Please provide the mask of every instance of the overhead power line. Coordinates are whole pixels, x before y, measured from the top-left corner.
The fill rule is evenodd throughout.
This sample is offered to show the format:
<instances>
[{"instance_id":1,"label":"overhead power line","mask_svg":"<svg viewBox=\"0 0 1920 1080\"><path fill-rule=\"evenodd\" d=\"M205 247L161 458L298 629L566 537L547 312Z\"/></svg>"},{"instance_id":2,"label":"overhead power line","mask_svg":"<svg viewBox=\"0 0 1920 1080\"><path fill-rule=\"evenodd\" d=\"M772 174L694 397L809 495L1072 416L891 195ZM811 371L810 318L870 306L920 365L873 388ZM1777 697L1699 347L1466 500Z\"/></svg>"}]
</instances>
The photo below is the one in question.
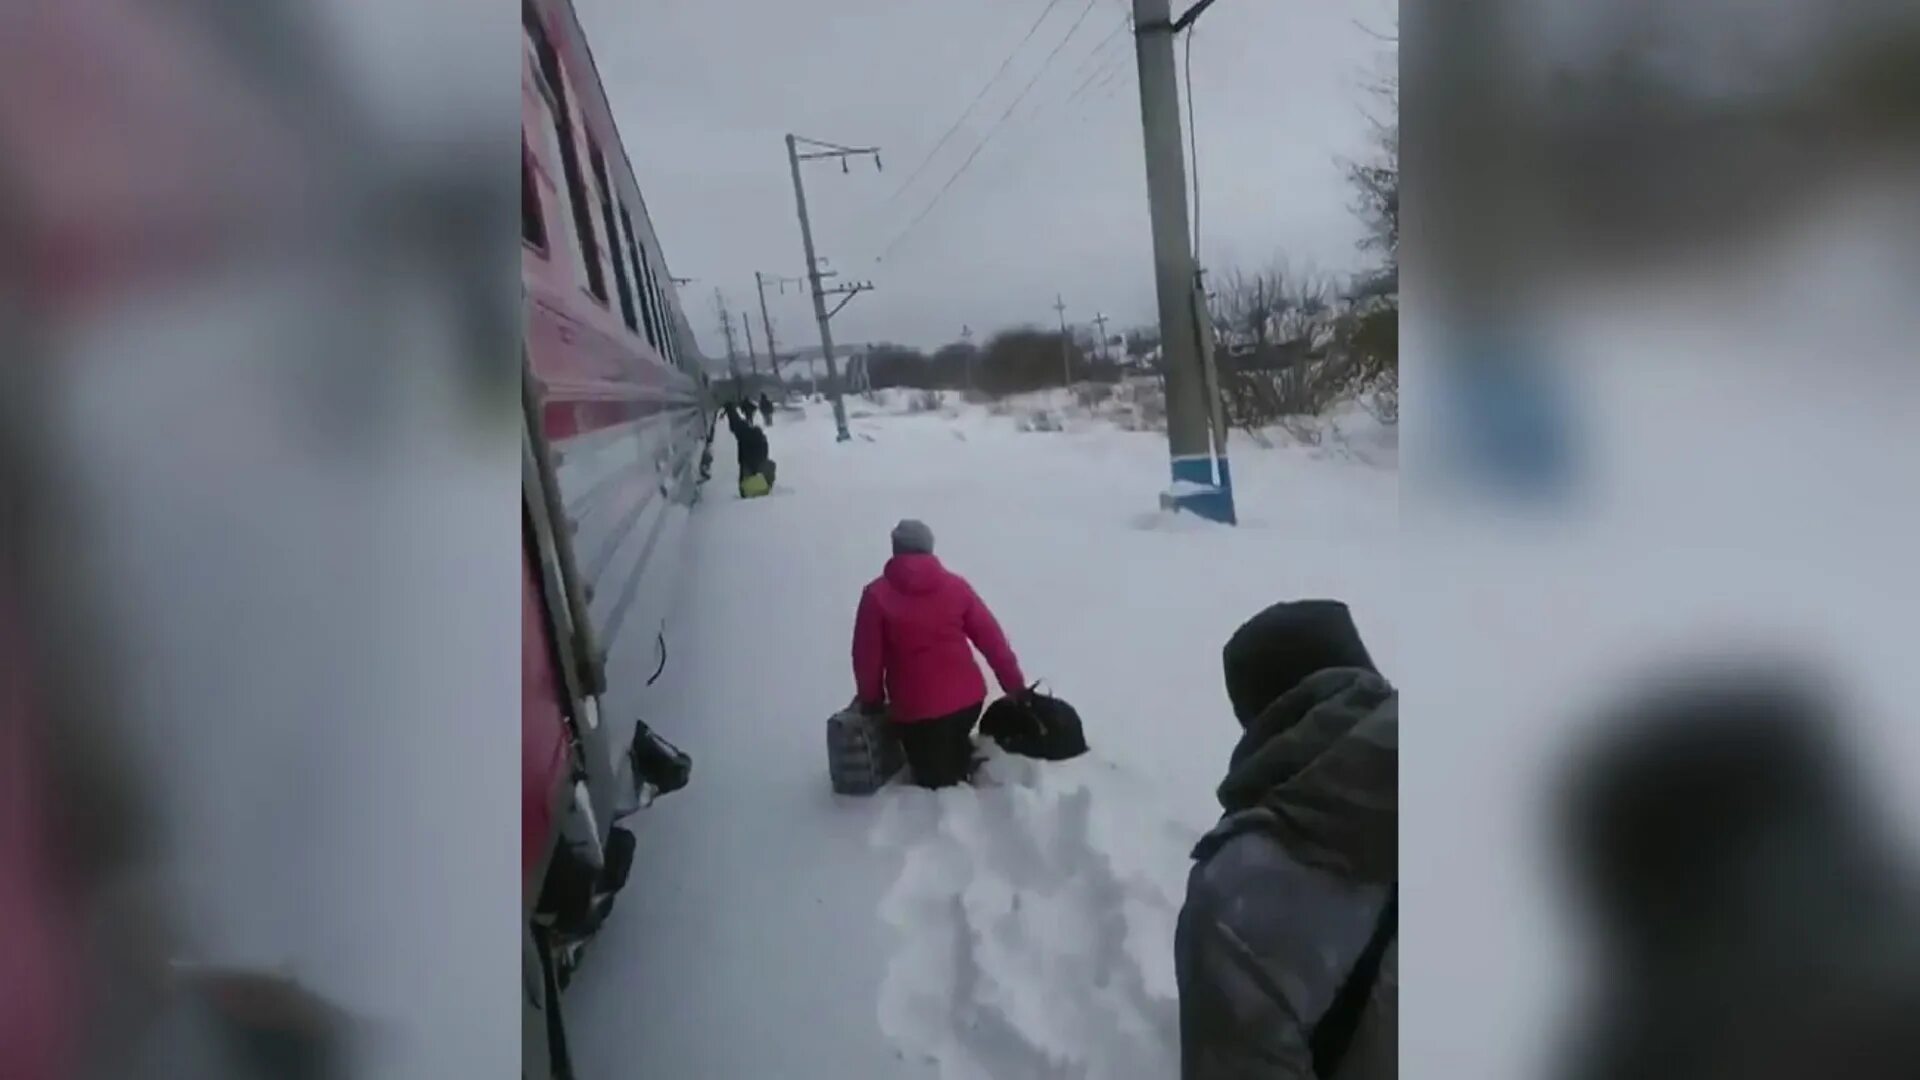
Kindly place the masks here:
<instances>
[{"instance_id":1,"label":"overhead power line","mask_svg":"<svg viewBox=\"0 0 1920 1080\"><path fill-rule=\"evenodd\" d=\"M1096 92L1078 115L1076 122L1084 122L1103 104L1113 99L1114 95L1126 84L1127 80L1118 80L1114 77L1125 71L1130 73L1131 68L1120 68L1092 88Z\"/></svg>"},{"instance_id":2,"label":"overhead power line","mask_svg":"<svg viewBox=\"0 0 1920 1080\"><path fill-rule=\"evenodd\" d=\"M1098 81L1103 85L1112 78L1116 70L1123 62L1132 58L1124 53L1115 56L1092 70L1073 92L1061 103L1068 106L1082 95Z\"/></svg>"},{"instance_id":3,"label":"overhead power line","mask_svg":"<svg viewBox=\"0 0 1920 1080\"><path fill-rule=\"evenodd\" d=\"M1091 70L1104 65L1107 61L1101 59L1108 49L1131 25L1131 16L1123 16L1113 30L1085 55L1069 77L1069 80L1083 76Z\"/></svg>"},{"instance_id":4,"label":"overhead power line","mask_svg":"<svg viewBox=\"0 0 1920 1080\"><path fill-rule=\"evenodd\" d=\"M1055 115L1064 117L1077 101L1089 96L1089 91L1105 85L1123 70L1131 70L1133 58L1129 50L1120 50L1086 71L1083 63L1084 79L1076 72L1074 78L1080 78L1073 90L1063 96L1057 94L1014 120L1014 127L1025 126L1018 134L1031 137L1046 137L1047 131L1035 129L1043 125L1051 126ZM1097 59L1105 49L1097 49L1087 59ZM1084 113L1072 122L1078 124L1086 120L1088 116ZM1020 146L1032 145L1034 139L1030 138ZM1074 83L1071 78L1059 85L1064 86ZM1110 44L1117 39L1111 34L1107 40ZM1120 29L1125 30L1129 25L1124 23ZM1003 143L1009 135L1002 134Z\"/></svg>"},{"instance_id":5,"label":"overhead power line","mask_svg":"<svg viewBox=\"0 0 1920 1080\"><path fill-rule=\"evenodd\" d=\"M1089 0L1063 38L1055 45L1034 75L986 133L968 156L921 212L884 248L877 260L882 261L926 218L971 166L978 156L1043 76L1052 62L1085 22L1098 0Z\"/></svg>"},{"instance_id":6,"label":"overhead power line","mask_svg":"<svg viewBox=\"0 0 1920 1080\"><path fill-rule=\"evenodd\" d=\"M911 186L937 154L960 128L971 113L1005 74L1019 53L1035 35L1042 24L1058 5L1061 0L1049 0L1045 8L989 79L901 185L882 205L890 205Z\"/></svg>"},{"instance_id":7,"label":"overhead power line","mask_svg":"<svg viewBox=\"0 0 1920 1080\"><path fill-rule=\"evenodd\" d=\"M1115 52L1106 47L1122 40L1119 35L1130 28L1131 22L1130 18L1122 20L1119 27L1084 57L1077 70L1066 79L1057 83L1058 88L1075 87L1070 93L1053 95L1041 100L1045 95L1035 94L1029 99L1039 103L1015 115L1006 129L998 136L1003 146L1010 138L1016 140L1015 147L1009 154L1018 155L1049 134L1044 128L1054 126L1051 118L1057 115L1063 118L1077 100L1089 96L1088 91L1108 86L1118 74L1131 72L1133 58L1130 48ZM1072 122L1078 126L1089 118L1085 112ZM1099 98L1103 102L1111 97L1110 93ZM1102 61L1102 54L1114 52Z\"/></svg>"},{"instance_id":8,"label":"overhead power line","mask_svg":"<svg viewBox=\"0 0 1920 1080\"><path fill-rule=\"evenodd\" d=\"M1111 33L1085 55L1062 85L1069 84L1079 80L1074 91L1070 92L1064 99L1057 97L1043 101L1027 111L1025 119L1030 121L1045 114L1054 107L1067 105L1096 78L1115 62L1126 58L1125 51L1103 58L1110 48L1130 26L1130 18L1123 18Z\"/></svg>"}]
</instances>

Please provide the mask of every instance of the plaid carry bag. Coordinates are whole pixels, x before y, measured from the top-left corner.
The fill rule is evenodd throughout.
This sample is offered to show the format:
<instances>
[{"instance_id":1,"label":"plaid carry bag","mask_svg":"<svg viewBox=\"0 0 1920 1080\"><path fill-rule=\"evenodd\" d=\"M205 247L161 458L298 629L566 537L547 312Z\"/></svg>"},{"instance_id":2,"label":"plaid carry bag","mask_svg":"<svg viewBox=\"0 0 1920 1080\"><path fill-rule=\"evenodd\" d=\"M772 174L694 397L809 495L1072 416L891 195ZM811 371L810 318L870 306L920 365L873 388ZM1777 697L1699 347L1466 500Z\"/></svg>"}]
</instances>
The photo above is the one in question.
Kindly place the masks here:
<instances>
[{"instance_id":1,"label":"plaid carry bag","mask_svg":"<svg viewBox=\"0 0 1920 1080\"><path fill-rule=\"evenodd\" d=\"M864 796L873 794L888 783L905 766L904 751L889 727L884 716L864 713L855 703L833 715L827 722L827 742L829 774L833 790L839 794Z\"/></svg>"}]
</instances>

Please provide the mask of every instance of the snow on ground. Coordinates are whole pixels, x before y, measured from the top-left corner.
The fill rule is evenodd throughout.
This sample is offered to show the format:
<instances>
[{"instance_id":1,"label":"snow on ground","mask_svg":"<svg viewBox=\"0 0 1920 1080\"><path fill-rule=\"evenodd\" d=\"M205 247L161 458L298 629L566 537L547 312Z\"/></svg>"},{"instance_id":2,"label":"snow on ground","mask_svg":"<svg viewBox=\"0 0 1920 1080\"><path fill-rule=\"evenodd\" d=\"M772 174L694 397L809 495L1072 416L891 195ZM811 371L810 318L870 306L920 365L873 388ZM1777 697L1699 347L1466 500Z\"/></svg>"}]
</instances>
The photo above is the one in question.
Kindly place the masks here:
<instances>
[{"instance_id":1,"label":"snow on ground","mask_svg":"<svg viewBox=\"0 0 1920 1080\"><path fill-rule=\"evenodd\" d=\"M1397 473L1301 446L1234 446L1242 526L1234 530L1154 510L1167 479L1164 436L1125 431L1057 401L1066 431L1024 431L1020 413L947 403L920 414L901 398L852 404L854 441L836 445L825 406L780 415L770 433L781 488L763 501L733 498L730 438L719 436L714 482L700 511L665 675L646 700L646 719L694 756L694 783L632 821L641 843L633 878L566 1000L582 1077L710 1077L1164 1078L1178 1072L1171 941L1193 841L1218 817L1213 793L1237 734L1220 681L1219 648L1242 619L1280 597L1329 596L1347 599L1383 666L1395 664ZM981 787L932 794L898 785L869 800L831 795L825 773L824 720L852 696L848 649L856 597L886 559L888 529L902 516L927 520L947 563L972 580L1004 624L1029 673L1081 709L1094 751L1073 763L1045 764L996 756ZM654 664L651 645L613 663Z\"/></svg>"},{"instance_id":2,"label":"snow on ground","mask_svg":"<svg viewBox=\"0 0 1920 1080\"><path fill-rule=\"evenodd\" d=\"M1400 780L1401 816L1401 887L1420 899L1401 915L1405 942L1417 943L1415 1005L1401 1004L1400 1053L1435 1075L1507 1080L1563 1070L1568 1031L1586 1019L1578 992L1599 971L1565 877L1560 789L1577 747L1598 732L1596 717L1661 675L1759 656L1780 667L1809 663L1835 681L1836 731L1900 833L1920 836L1920 728L1912 721L1920 674L1913 660L1913 615L1920 598L1912 568L1920 502L1884 493L1913 490L1912 419L1920 388L1907 333L1856 354L1792 340L1774 310L1786 287L1754 292L1760 308L1681 296L1638 295L1584 311L1556 338L1576 468L1559 503L1503 505L1460 486L1430 447L1414 447L1405 510L1407 597L1395 613L1403 639L1418 643L1393 670L1401 686L1417 688ZM1878 325L1854 310L1826 324L1840 334ZM1865 289L1823 287L1838 305L1858 305ZM1423 408L1424 433L1461 421ZM1439 368L1430 357L1405 365L1419 379Z\"/></svg>"}]
</instances>

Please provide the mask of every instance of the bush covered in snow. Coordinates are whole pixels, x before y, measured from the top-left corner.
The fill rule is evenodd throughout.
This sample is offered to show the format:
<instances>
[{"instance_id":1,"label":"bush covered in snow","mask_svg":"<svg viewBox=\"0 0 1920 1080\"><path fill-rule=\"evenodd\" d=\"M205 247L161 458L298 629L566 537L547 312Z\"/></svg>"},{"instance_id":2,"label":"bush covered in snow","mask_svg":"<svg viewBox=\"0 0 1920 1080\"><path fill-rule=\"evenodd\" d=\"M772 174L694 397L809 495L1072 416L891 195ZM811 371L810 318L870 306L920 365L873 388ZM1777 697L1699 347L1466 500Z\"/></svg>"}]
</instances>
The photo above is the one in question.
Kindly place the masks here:
<instances>
[{"instance_id":1,"label":"bush covered in snow","mask_svg":"<svg viewBox=\"0 0 1920 1080\"><path fill-rule=\"evenodd\" d=\"M1103 404L1113 399L1117 390L1113 384L1103 383L1085 383L1073 387L1074 397L1080 407L1089 411L1097 412Z\"/></svg>"},{"instance_id":2,"label":"bush covered in snow","mask_svg":"<svg viewBox=\"0 0 1920 1080\"><path fill-rule=\"evenodd\" d=\"M1033 409L1024 413L1019 419L1019 429L1024 432L1060 432L1065 430L1064 420L1056 413L1045 409Z\"/></svg>"}]
</instances>

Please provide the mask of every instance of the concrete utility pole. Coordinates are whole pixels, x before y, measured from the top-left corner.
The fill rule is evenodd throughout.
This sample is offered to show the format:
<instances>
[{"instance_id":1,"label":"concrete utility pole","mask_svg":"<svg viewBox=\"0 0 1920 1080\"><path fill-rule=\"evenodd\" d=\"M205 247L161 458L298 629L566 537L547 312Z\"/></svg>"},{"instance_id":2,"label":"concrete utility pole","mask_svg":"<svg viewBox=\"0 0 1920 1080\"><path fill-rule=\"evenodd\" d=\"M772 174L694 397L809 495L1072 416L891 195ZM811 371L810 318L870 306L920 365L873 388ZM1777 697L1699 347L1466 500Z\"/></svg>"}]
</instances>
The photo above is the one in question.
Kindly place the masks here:
<instances>
[{"instance_id":1,"label":"concrete utility pole","mask_svg":"<svg viewBox=\"0 0 1920 1080\"><path fill-rule=\"evenodd\" d=\"M1196 322L1195 334L1210 407L1210 428L1216 453L1222 462L1227 458L1228 433L1224 397L1217 367L1216 351L1218 329L1213 320L1211 305L1212 295L1206 290L1204 269L1196 269L1194 310Z\"/></svg>"},{"instance_id":2,"label":"concrete utility pole","mask_svg":"<svg viewBox=\"0 0 1920 1080\"><path fill-rule=\"evenodd\" d=\"M764 291L766 276L756 270L755 275L757 292L762 315L764 338L773 376L776 382L780 381L779 360Z\"/></svg>"},{"instance_id":3,"label":"concrete utility pole","mask_svg":"<svg viewBox=\"0 0 1920 1080\"><path fill-rule=\"evenodd\" d=\"M807 276L820 335L823 355L828 368L837 440L843 442L851 440L835 357L829 319L859 292L871 289L871 283L859 283L830 290L824 288L815 249L800 168L800 161L821 158L839 158L846 172L846 159L853 156L873 156L878 170L880 162L878 148L853 148L801 138L789 133L785 138L802 236ZM830 312L824 300L828 294L843 295L841 303ZM797 143L802 142L822 149L803 154L798 151Z\"/></svg>"},{"instance_id":4,"label":"concrete utility pole","mask_svg":"<svg viewBox=\"0 0 1920 1080\"><path fill-rule=\"evenodd\" d=\"M1057 293L1054 308L1059 315L1060 320L1062 351L1063 375L1063 386L1070 388L1072 384L1071 374L1071 341L1066 321L1064 317L1065 305L1062 297Z\"/></svg>"},{"instance_id":5,"label":"concrete utility pole","mask_svg":"<svg viewBox=\"0 0 1920 1080\"><path fill-rule=\"evenodd\" d=\"M742 312L740 316L746 347L749 371L757 376L759 372L758 359L756 354L749 316L746 312Z\"/></svg>"},{"instance_id":6,"label":"concrete utility pole","mask_svg":"<svg viewBox=\"0 0 1920 1080\"><path fill-rule=\"evenodd\" d=\"M784 391L785 385L780 368L780 359L766 301L764 290L766 284L775 284L782 295L788 284L806 285L805 279L756 272L756 283L763 320L764 338L774 378Z\"/></svg>"},{"instance_id":7,"label":"concrete utility pole","mask_svg":"<svg viewBox=\"0 0 1920 1080\"><path fill-rule=\"evenodd\" d=\"M732 320L721 290L715 287L715 304L726 347L731 377L737 382L739 378L737 342L735 336Z\"/></svg>"},{"instance_id":8,"label":"concrete utility pole","mask_svg":"<svg viewBox=\"0 0 1920 1080\"><path fill-rule=\"evenodd\" d=\"M1132 0L1162 355L1166 378L1170 459L1174 488L1162 497L1163 506L1188 510L1210 519L1233 524L1236 519L1226 447L1214 445L1208 385L1198 341L1197 282L1192 248L1174 38L1210 1L1202 0L1177 24L1170 18L1170 0Z\"/></svg>"},{"instance_id":9,"label":"concrete utility pole","mask_svg":"<svg viewBox=\"0 0 1920 1080\"><path fill-rule=\"evenodd\" d=\"M1105 327L1109 319L1102 313L1097 313L1092 321L1099 327L1098 351L1100 359L1104 362L1107 358L1107 338Z\"/></svg>"},{"instance_id":10,"label":"concrete utility pole","mask_svg":"<svg viewBox=\"0 0 1920 1080\"><path fill-rule=\"evenodd\" d=\"M975 377L975 358L972 346L973 333L969 325L963 325L960 336L963 344L967 347L964 355L966 387L969 394L976 392Z\"/></svg>"}]
</instances>

